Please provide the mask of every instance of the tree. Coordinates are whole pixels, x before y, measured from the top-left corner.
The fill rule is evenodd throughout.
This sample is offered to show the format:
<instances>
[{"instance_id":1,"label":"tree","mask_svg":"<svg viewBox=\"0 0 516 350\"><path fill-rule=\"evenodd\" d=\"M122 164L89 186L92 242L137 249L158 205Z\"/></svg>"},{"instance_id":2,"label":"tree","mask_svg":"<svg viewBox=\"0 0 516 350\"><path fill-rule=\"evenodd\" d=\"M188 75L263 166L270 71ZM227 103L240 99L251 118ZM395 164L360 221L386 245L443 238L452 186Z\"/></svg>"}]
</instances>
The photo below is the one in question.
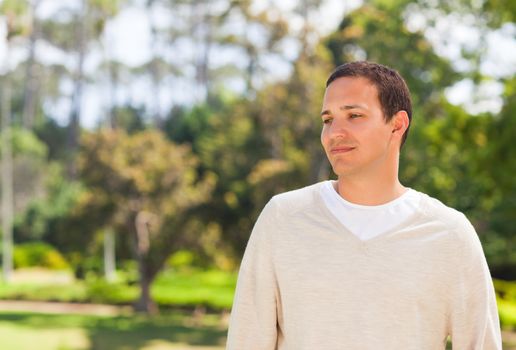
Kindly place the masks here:
<instances>
[{"instance_id":1,"label":"tree","mask_svg":"<svg viewBox=\"0 0 516 350\"><path fill-rule=\"evenodd\" d=\"M399 71L406 81L413 95L413 103L417 112L421 112L422 118L431 118L438 112L443 89L450 86L460 78L459 74L455 72L448 60L437 55L421 31L408 31L403 14L405 9L406 1L385 2L381 1L373 1L355 10L344 17L339 26L338 30L331 34L325 41L332 54L335 65L354 60L365 59L387 65ZM378 2L382 5L374 5Z\"/></svg>"},{"instance_id":2,"label":"tree","mask_svg":"<svg viewBox=\"0 0 516 350\"><path fill-rule=\"evenodd\" d=\"M29 129L33 128L36 110L36 104L37 98L36 94L39 89L37 77L38 73L38 68L35 59L35 51L36 43L40 34L40 29L39 22L36 17L35 13L40 3L40 0L34 0L30 5L28 13L30 17L30 27L31 27L29 39L29 56L26 63L26 72L23 102L23 116L22 118L23 126Z\"/></svg>"},{"instance_id":3,"label":"tree","mask_svg":"<svg viewBox=\"0 0 516 350\"><path fill-rule=\"evenodd\" d=\"M489 117L492 121L487 129L486 141L483 154L478 165L479 176L491 183L490 205L481 218L486 222L484 226L489 235L485 241L485 250L489 260L492 264L493 275L497 277L512 280L516 278L514 266L516 266L516 256L515 252L516 242L513 223L516 216L516 188L514 184L514 175L516 171L516 146L514 142L516 135L516 118L514 118L514 111L516 107L516 80L514 77L505 82L504 106L499 115Z\"/></svg>"},{"instance_id":4,"label":"tree","mask_svg":"<svg viewBox=\"0 0 516 350\"><path fill-rule=\"evenodd\" d=\"M292 77L286 81L273 83L258 91L254 99L250 100L235 97L229 99L220 95L218 102L213 102L208 106L199 106L188 111L177 111L175 117L171 119L170 134L175 141L190 143L201 161L201 169L215 173L218 179L210 206L204 212L205 222L214 222L220 225L224 240L236 257L242 253L257 215L271 196L277 193L306 185L327 176L329 167L319 142L320 125L320 104L324 91L324 81L330 70L328 53L321 47L321 52L313 55L303 54L295 64Z\"/></svg>"},{"instance_id":5,"label":"tree","mask_svg":"<svg viewBox=\"0 0 516 350\"><path fill-rule=\"evenodd\" d=\"M2 204L2 231L3 235L2 254L2 264L4 281L9 282L10 280L13 266L12 249L13 196L13 182L12 173L13 169L12 160L11 137L11 131L10 92L8 78L4 77L3 81L1 119L1 166L2 180L1 184Z\"/></svg>"},{"instance_id":6,"label":"tree","mask_svg":"<svg viewBox=\"0 0 516 350\"><path fill-rule=\"evenodd\" d=\"M0 4L0 10L6 15L7 31L7 57L5 61L3 83L1 105L1 145L2 149L1 158L1 172L2 180L1 184L2 200L2 220L3 246L2 263L4 280L8 282L11 276L13 264L12 259L12 243L13 239L12 234L13 210L13 167L11 137L11 94L9 74L9 51L12 39L17 36L26 34L27 30L27 22L24 14L26 13L27 1L19 1L7 0Z\"/></svg>"},{"instance_id":7,"label":"tree","mask_svg":"<svg viewBox=\"0 0 516 350\"><path fill-rule=\"evenodd\" d=\"M195 209L209 200L215 179L210 174L200 179L196 174L197 160L186 145L178 146L166 140L160 132L149 130L130 136L119 130L104 130L94 134L87 134L83 139L79 164L80 174L90 192L83 198L81 206L103 208L99 212L104 218L99 222L114 228L117 233L126 232L131 234L140 277L141 296L135 306L136 310L150 313L158 311L150 296L150 285L170 254L182 244L188 241Z\"/></svg>"},{"instance_id":8,"label":"tree","mask_svg":"<svg viewBox=\"0 0 516 350\"><path fill-rule=\"evenodd\" d=\"M289 28L287 20L278 12L266 11L255 13L252 8L252 1L248 0L243 0L239 1L230 1L228 10L220 16L218 25L219 29L214 36L216 41L224 47L237 49L245 54L246 62L243 74L246 86L246 92L250 98L253 96L258 87L256 79L262 74L267 72L266 66L263 62L265 58L269 58L272 56L283 58L282 51L282 44L288 33ZM233 30L236 22L243 30L239 31Z\"/></svg>"},{"instance_id":9,"label":"tree","mask_svg":"<svg viewBox=\"0 0 516 350\"><path fill-rule=\"evenodd\" d=\"M71 180L76 176L76 165L75 158L78 146L78 141L80 134L83 93L87 80L84 72L86 59L94 47L97 38L102 32L106 17L118 3L118 1L90 0L78 0L74 3L65 3L58 9L58 13L62 15L62 21L56 21L52 19L41 20L40 26L41 32L41 40L61 50L75 63L73 69L63 68L58 69L59 77L57 84L65 82L72 84L71 95L66 97L70 102L70 107L67 134L67 172ZM58 97L62 97L61 91Z\"/></svg>"}]
</instances>

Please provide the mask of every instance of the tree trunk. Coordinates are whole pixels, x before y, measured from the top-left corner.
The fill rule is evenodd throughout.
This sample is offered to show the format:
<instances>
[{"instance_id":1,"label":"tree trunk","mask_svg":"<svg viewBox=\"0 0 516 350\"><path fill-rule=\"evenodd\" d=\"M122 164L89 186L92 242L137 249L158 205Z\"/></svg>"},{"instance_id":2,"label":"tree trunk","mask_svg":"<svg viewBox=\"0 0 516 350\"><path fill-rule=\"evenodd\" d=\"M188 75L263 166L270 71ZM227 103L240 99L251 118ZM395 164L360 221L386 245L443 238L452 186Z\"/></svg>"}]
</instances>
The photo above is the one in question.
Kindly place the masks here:
<instances>
[{"instance_id":1,"label":"tree trunk","mask_svg":"<svg viewBox=\"0 0 516 350\"><path fill-rule=\"evenodd\" d=\"M3 252L2 259L3 275L5 283L10 281L13 267L12 249L13 234L12 230L13 212L13 177L12 175L13 167L11 141L11 117L10 104L11 102L9 77L6 70L3 83L2 94L1 127L1 173L2 179L1 183L2 205L2 223L3 243L2 248Z\"/></svg>"},{"instance_id":2,"label":"tree trunk","mask_svg":"<svg viewBox=\"0 0 516 350\"><path fill-rule=\"evenodd\" d=\"M110 102L109 111L109 125L111 129L117 129L118 127L117 108L116 95L118 87L118 75L117 68L113 62L106 61L108 65L109 87Z\"/></svg>"},{"instance_id":3,"label":"tree trunk","mask_svg":"<svg viewBox=\"0 0 516 350\"><path fill-rule=\"evenodd\" d=\"M29 40L29 55L27 60L26 75L24 90L22 123L24 128L31 129L34 123L36 102L36 98L38 87L38 80L36 79L37 69L35 61L35 47L37 39L39 35L39 25L35 15L36 10L40 1L36 0L31 6L31 15L32 29Z\"/></svg>"},{"instance_id":4,"label":"tree trunk","mask_svg":"<svg viewBox=\"0 0 516 350\"><path fill-rule=\"evenodd\" d=\"M113 282L115 279L116 268L115 249L115 235L112 229L106 229L104 232L104 267L105 277L108 282Z\"/></svg>"},{"instance_id":5,"label":"tree trunk","mask_svg":"<svg viewBox=\"0 0 516 350\"><path fill-rule=\"evenodd\" d=\"M151 213L143 211L137 213L135 220L136 242L136 253L139 275L139 280L141 292L139 299L135 305L135 310L138 312L142 312L148 314L157 314L159 311L157 305L152 299L150 293L150 286L156 274L152 272L147 263L147 260L150 248L150 234L148 226L155 217L155 215Z\"/></svg>"},{"instance_id":6,"label":"tree trunk","mask_svg":"<svg viewBox=\"0 0 516 350\"><path fill-rule=\"evenodd\" d=\"M78 146L81 107L83 83L83 74L85 54L86 36L86 24L87 18L82 18L77 21L76 33L77 45L77 64L74 81L74 90L72 100L70 119L68 129L67 143L69 155L67 169L69 178L74 179L76 176L77 171L75 161L75 156ZM82 6L84 17L88 16L87 15L86 0L82 0Z\"/></svg>"},{"instance_id":7,"label":"tree trunk","mask_svg":"<svg viewBox=\"0 0 516 350\"><path fill-rule=\"evenodd\" d=\"M203 1L195 1L192 7L192 13L191 17L192 21L190 28L196 42L198 49L196 50L197 54L194 58L194 64L196 71L196 77L195 77L197 86L196 101L199 103L203 103L207 101L209 94L209 63L210 53L213 41L213 27L209 4Z\"/></svg>"},{"instance_id":8,"label":"tree trunk","mask_svg":"<svg viewBox=\"0 0 516 350\"><path fill-rule=\"evenodd\" d=\"M158 305L152 300L150 293L150 287L154 278L151 278L141 271L140 272L140 282L139 280L141 291L140 296L138 300L135 305L135 311L137 312L144 313L150 315L155 315L159 313ZM139 268L145 267L145 264L142 264L139 260Z\"/></svg>"},{"instance_id":9,"label":"tree trunk","mask_svg":"<svg viewBox=\"0 0 516 350\"><path fill-rule=\"evenodd\" d=\"M152 13L155 0L147 0L146 8L151 32L151 39L150 50L152 54L149 68L151 76L152 86L153 105L151 113L154 126L157 129L163 129L163 121L161 115L161 107L160 98L161 88L160 84L161 74L158 59L157 47L158 37L158 29L156 28Z\"/></svg>"}]
</instances>

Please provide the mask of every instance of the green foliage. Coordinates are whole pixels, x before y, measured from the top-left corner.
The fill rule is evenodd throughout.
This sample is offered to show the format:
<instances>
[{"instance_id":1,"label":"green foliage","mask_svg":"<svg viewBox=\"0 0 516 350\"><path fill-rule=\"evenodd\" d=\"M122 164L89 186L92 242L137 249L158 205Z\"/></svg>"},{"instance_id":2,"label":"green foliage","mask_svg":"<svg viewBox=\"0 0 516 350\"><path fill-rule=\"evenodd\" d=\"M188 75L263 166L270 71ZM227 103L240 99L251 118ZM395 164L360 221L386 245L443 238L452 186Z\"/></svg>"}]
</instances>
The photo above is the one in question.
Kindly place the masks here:
<instances>
[{"instance_id":1,"label":"green foliage","mask_svg":"<svg viewBox=\"0 0 516 350\"><path fill-rule=\"evenodd\" d=\"M207 124L197 138L192 138L203 167L216 174L218 178L212 201L207 209L210 220L220 224L221 233L232 249L234 255L240 255L243 251L253 224L259 212L270 198L276 193L306 185L320 179L321 174L327 174L328 166L319 140L320 126L320 104L324 91L324 82L330 70L329 56L322 47L319 53L305 54L295 63L292 77L286 81L278 82L267 86L257 93L255 100L235 100L220 111L216 110L208 117L199 117L201 125Z\"/></svg>"},{"instance_id":2,"label":"green foliage","mask_svg":"<svg viewBox=\"0 0 516 350\"><path fill-rule=\"evenodd\" d=\"M117 127L126 131L127 133L132 134L145 130L147 126L143 117L145 114L145 109L142 107L136 107L130 105L126 106L116 107L111 111L115 120L115 123Z\"/></svg>"},{"instance_id":3,"label":"green foliage","mask_svg":"<svg viewBox=\"0 0 516 350\"><path fill-rule=\"evenodd\" d=\"M326 39L326 44L332 53L334 64L338 64L359 59L365 59L384 64L399 71L406 81L412 93L414 104L418 106L431 105L435 107L436 99L440 98L443 88L451 85L461 77L452 68L450 62L436 54L430 44L421 32L411 32L406 28L403 15L407 1L389 2L374 1L376 2L365 4L346 16L342 21L338 30ZM424 112L423 118L430 118L433 114L434 108L427 108ZM391 6L383 6L388 2Z\"/></svg>"},{"instance_id":4,"label":"green foliage","mask_svg":"<svg viewBox=\"0 0 516 350\"><path fill-rule=\"evenodd\" d=\"M172 140L180 144L186 143L192 145L194 153L196 153L197 139L210 131L209 121L215 111L206 105L193 106L195 107L188 111L183 108L178 108L172 109L170 117L166 119L165 131Z\"/></svg>"},{"instance_id":5,"label":"green foliage","mask_svg":"<svg viewBox=\"0 0 516 350\"><path fill-rule=\"evenodd\" d=\"M498 301L498 305L500 322L503 328L508 329L512 329L512 330L516 329L516 303L507 301L502 299Z\"/></svg>"},{"instance_id":6,"label":"green foliage","mask_svg":"<svg viewBox=\"0 0 516 350\"><path fill-rule=\"evenodd\" d=\"M224 255L232 255L226 243L222 244L221 234L232 249L236 245L238 252L246 240L245 232L250 230L253 218L248 215L253 205L249 201L249 188L245 180L255 163L263 156L264 142L254 130L256 126L250 111L251 104L243 100L233 100L229 97L219 96L212 96L210 105L201 105L190 110L176 111L176 115L167 123L170 137L177 142L192 144L192 151L200 158L200 172L208 171L214 173L218 177L211 200L197 214L204 221L210 224L203 228L197 239L202 246L202 250L197 249L198 254L213 261L221 260Z\"/></svg>"},{"instance_id":7,"label":"green foliage","mask_svg":"<svg viewBox=\"0 0 516 350\"><path fill-rule=\"evenodd\" d=\"M483 2L484 10L490 15L491 25L498 26L505 23L514 23L516 20L516 2L509 0L488 0Z\"/></svg>"},{"instance_id":8,"label":"green foliage","mask_svg":"<svg viewBox=\"0 0 516 350\"><path fill-rule=\"evenodd\" d=\"M514 22L516 18L516 3L511 0L486 0L482 1L460 0L440 0L436 1L416 1L421 5L447 13L462 15L473 15L478 17L477 22L479 26L487 24L492 28L498 28L505 24Z\"/></svg>"},{"instance_id":9,"label":"green foliage","mask_svg":"<svg viewBox=\"0 0 516 350\"><path fill-rule=\"evenodd\" d=\"M218 310L230 310L233 299L237 276L235 272L228 272L217 270L203 270L195 268L187 269L168 269L159 274L151 286L151 294L160 307L169 308L185 307L189 308L201 305ZM121 304L126 305L134 303L139 298L139 289L132 279L132 272L124 275L124 271L118 271L117 276L122 277L113 282L108 282L102 278L91 274L84 280L77 280L72 283L60 284L40 282L24 283L0 284L0 299L36 300L43 301L82 302L110 304Z\"/></svg>"},{"instance_id":10,"label":"green foliage","mask_svg":"<svg viewBox=\"0 0 516 350\"><path fill-rule=\"evenodd\" d=\"M58 270L63 269L68 269L69 265L63 256L53 247L42 242L28 242L30 243L19 244L15 245L13 255L15 268L36 267L41 267Z\"/></svg>"},{"instance_id":11,"label":"green foliage","mask_svg":"<svg viewBox=\"0 0 516 350\"><path fill-rule=\"evenodd\" d=\"M30 157L37 159L46 159L48 152L47 146L32 132L26 129L24 129L17 127L11 129L10 137L11 135L11 141L10 139L13 155L14 157L22 155ZM1 144L0 146L0 153L1 151Z\"/></svg>"},{"instance_id":12,"label":"green foliage","mask_svg":"<svg viewBox=\"0 0 516 350\"><path fill-rule=\"evenodd\" d=\"M183 268L192 266L194 262L196 259L195 255L192 251L186 250L180 250L171 255L167 260L167 266L171 267L172 268Z\"/></svg>"},{"instance_id":13,"label":"green foliage","mask_svg":"<svg viewBox=\"0 0 516 350\"><path fill-rule=\"evenodd\" d=\"M86 280L86 292L89 302L98 303L121 304L129 304L136 300L138 294L138 290L136 286L129 286L122 282L117 282L111 283L102 278L92 277Z\"/></svg>"},{"instance_id":14,"label":"green foliage","mask_svg":"<svg viewBox=\"0 0 516 350\"><path fill-rule=\"evenodd\" d=\"M37 136L39 140L45 144L48 151L48 159L53 160L64 159L66 148L66 128L59 126L55 120L51 119L46 119L40 121L35 125L34 132Z\"/></svg>"},{"instance_id":15,"label":"green foliage","mask_svg":"<svg viewBox=\"0 0 516 350\"><path fill-rule=\"evenodd\" d=\"M479 160L486 155L486 148L488 137L487 132L492 122L492 117L488 115L474 117L469 115L462 109L451 105L443 100L440 104L443 111L439 117L428 121L422 120L417 114L413 121L407 142L402 151L402 158L400 168L400 176L409 186L413 186L440 199L447 204L469 214L476 215L492 208L491 191L492 183L489 178L474 175L481 171Z\"/></svg>"},{"instance_id":16,"label":"green foliage","mask_svg":"<svg viewBox=\"0 0 516 350\"><path fill-rule=\"evenodd\" d=\"M0 299L19 300L46 301L79 302L85 302L88 300L86 292L86 289L83 284L61 285L63 284L43 284L45 285L34 283L36 284L0 284Z\"/></svg>"},{"instance_id":17,"label":"green foliage","mask_svg":"<svg viewBox=\"0 0 516 350\"><path fill-rule=\"evenodd\" d=\"M159 276L156 281L151 290L157 302L162 305L181 305L193 307L199 305L203 305L217 310L224 309L230 309L233 299L234 290L236 283L236 274L216 270L198 271L200 270L180 271L167 270Z\"/></svg>"},{"instance_id":18,"label":"green foliage","mask_svg":"<svg viewBox=\"0 0 516 350\"><path fill-rule=\"evenodd\" d=\"M14 213L15 217L23 214L34 198L41 198L44 192L44 183L47 177L47 172L50 166L46 162L47 152L47 148L31 131L15 127L11 129L9 135L12 148L12 167L8 167L12 174L12 190L14 195L13 204ZM1 193L4 188L0 188Z\"/></svg>"},{"instance_id":19,"label":"green foliage","mask_svg":"<svg viewBox=\"0 0 516 350\"><path fill-rule=\"evenodd\" d=\"M497 294L498 300L498 305L501 325L505 328L512 329L516 329L516 282L512 281L507 281L494 279L493 281L495 289Z\"/></svg>"},{"instance_id":20,"label":"green foliage","mask_svg":"<svg viewBox=\"0 0 516 350\"><path fill-rule=\"evenodd\" d=\"M498 296L502 299L506 300L513 303L516 303L516 282L514 281L506 281L497 279L493 279L493 283Z\"/></svg>"},{"instance_id":21,"label":"green foliage","mask_svg":"<svg viewBox=\"0 0 516 350\"><path fill-rule=\"evenodd\" d=\"M0 12L6 16L7 22L7 39L9 40L16 36L27 36L30 32L31 29L29 23L28 14L29 2L25 0L5 0L0 3Z\"/></svg>"},{"instance_id":22,"label":"green foliage","mask_svg":"<svg viewBox=\"0 0 516 350\"><path fill-rule=\"evenodd\" d=\"M68 236L68 233L62 234L60 230L60 222L66 217L71 214L71 210L83 189L79 183L67 181L63 176L63 171L58 163L51 163L47 169L45 188L46 193L43 197L33 199L28 205L25 211L16 217L15 224L15 236L18 241L41 239L46 240L66 251L66 241L61 240L59 237L64 236ZM69 241L77 238L68 238Z\"/></svg>"},{"instance_id":23,"label":"green foliage","mask_svg":"<svg viewBox=\"0 0 516 350\"><path fill-rule=\"evenodd\" d=\"M172 44L181 39L191 40L199 54L191 67L197 71L195 84L207 92L206 102L191 106L174 106L163 126L163 134L150 128L145 107L134 106L131 101L112 106L108 113L114 131L98 130L85 132L81 148L78 182L69 182L62 169L69 160L67 129L48 117L41 101L52 104L70 97L63 94L63 83L77 78L64 63L52 64L24 61L1 80L12 84L12 108L14 125L21 119L30 80L27 73L33 69L38 87L34 92L39 118L33 132L13 127L14 175L17 206L14 237L18 243L41 238L63 252L77 275L88 279L102 271L102 235L105 228L116 231L117 259L141 258L147 267L141 269L151 277L167 262L179 270L191 264L229 269L236 267L257 216L272 195L331 177L330 169L319 141L320 127L319 115L326 77L336 63L365 58L396 68L406 79L413 95L414 116L408 139L401 156L400 177L404 184L425 192L466 213L478 230L493 275L516 279L516 241L513 225L516 214L516 161L515 135L516 83L512 76L500 81L506 86L501 113L472 116L462 108L447 103L443 90L461 79L473 77L475 84L486 78L479 68L483 65L485 42L473 50L462 47L461 62L472 67L470 72L458 71L433 48L424 31L415 31L405 26L408 16L428 15L427 28L433 27L438 16L473 16L484 41L488 32L514 20L514 0L461 1L371 0L345 16L336 31L317 44L307 21L299 32L292 31L283 15L268 9L258 14L252 11L251 2L220 2L220 10L204 12L204 4L193 2L148 1L176 14L190 8L197 18L191 17L195 29L157 27L158 46ZM62 7L57 15L33 22L39 26L38 39L74 55L103 43L102 33L108 20L123 7L126 1L87 0L84 13L77 13L78 7ZM148 74L150 68L163 73L156 81L164 82L184 70L173 66L157 52L144 66L130 69L105 57L100 76L108 76L114 93L137 74ZM1 3L2 14L7 14L9 38L31 33L29 1L5 0ZM266 77L266 57L290 61L291 74L282 81L271 82L257 90L257 78ZM242 63L211 67L201 51L221 47L241 51ZM238 18L260 36L226 31L227 21ZM227 93L227 79L244 79L248 89L239 96ZM321 2L311 0L297 6L297 12L309 19ZM284 53L288 39L301 46L298 58ZM133 288L138 279L135 267L121 280ZM134 221L142 217L149 232L138 235ZM107 286L96 280L89 288L100 296ZM82 81L97 84L85 71ZM12 45L26 45L29 40L12 41ZM84 28L84 40L78 40L79 28Z\"/></svg>"},{"instance_id":24,"label":"green foliage","mask_svg":"<svg viewBox=\"0 0 516 350\"><path fill-rule=\"evenodd\" d=\"M135 256L139 265L141 287L144 291L164 264L171 253L188 242L195 242L194 238L198 228L194 211L209 200L215 181L215 177L208 173L201 178L197 172L198 160L191 152L187 145L177 145L167 140L160 131L148 130L131 135L119 130L101 130L96 133L85 134L82 140L79 168L81 177L88 189L78 201L68 227L76 232L86 230L85 235L89 237L101 228L110 227L116 232L126 232L130 235L118 235L118 237L133 240L135 244ZM91 223L92 227L85 227L84 222ZM143 298L148 294L142 293Z\"/></svg>"}]
</instances>

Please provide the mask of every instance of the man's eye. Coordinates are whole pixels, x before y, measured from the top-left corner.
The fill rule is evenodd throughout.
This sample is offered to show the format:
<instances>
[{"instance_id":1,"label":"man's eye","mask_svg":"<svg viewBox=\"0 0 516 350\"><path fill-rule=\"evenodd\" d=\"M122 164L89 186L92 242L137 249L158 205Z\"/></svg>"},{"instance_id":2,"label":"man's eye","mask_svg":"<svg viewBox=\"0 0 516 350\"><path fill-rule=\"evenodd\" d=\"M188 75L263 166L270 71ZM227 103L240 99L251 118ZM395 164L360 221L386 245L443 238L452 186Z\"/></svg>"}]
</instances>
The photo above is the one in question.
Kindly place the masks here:
<instances>
[{"instance_id":1,"label":"man's eye","mask_svg":"<svg viewBox=\"0 0 516 350\"><path fill-rule=\"evenodd\" d=\"M360 114L352 114L351 113L350 118L353 119L358 118L363 116Z\"/></svg>"},{"instance_id":2,"label":"man's eye","mask_svg":"<svg viewBox=\"0 0 516 350\"><path fill-rule=\"evenodd\" d=\"M323 124L327 124L331 122L332 119L330 118L325 118L327 119L323 119Z\"/></svg>"}]
</instances>

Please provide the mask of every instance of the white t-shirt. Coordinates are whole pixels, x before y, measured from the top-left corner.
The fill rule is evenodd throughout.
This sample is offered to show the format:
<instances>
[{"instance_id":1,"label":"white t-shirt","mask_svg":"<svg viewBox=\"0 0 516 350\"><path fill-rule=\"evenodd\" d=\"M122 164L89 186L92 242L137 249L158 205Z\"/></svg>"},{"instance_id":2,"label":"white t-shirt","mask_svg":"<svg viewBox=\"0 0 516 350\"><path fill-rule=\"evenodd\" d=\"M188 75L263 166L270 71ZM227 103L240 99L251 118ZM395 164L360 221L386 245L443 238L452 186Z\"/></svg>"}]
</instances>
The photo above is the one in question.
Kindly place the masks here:
<instances>
[{"instance_id":1,"label":"white t-shirt","mask_svg":"<svg viewBox=\"0 0 516 350\"><path fill-rule=\"evenodd\" d=\"M381 205L371 206L355 204L348 201L339 195L334 186L337 181L333 180L329 180L324 182L320 189L324 202L332 214L351 232L363 241L367 240L388 232L403 223L416 213L420 203L421 197L420 193L410 188L399 197L387 203Z\"/></svg>"}]
</instances>

